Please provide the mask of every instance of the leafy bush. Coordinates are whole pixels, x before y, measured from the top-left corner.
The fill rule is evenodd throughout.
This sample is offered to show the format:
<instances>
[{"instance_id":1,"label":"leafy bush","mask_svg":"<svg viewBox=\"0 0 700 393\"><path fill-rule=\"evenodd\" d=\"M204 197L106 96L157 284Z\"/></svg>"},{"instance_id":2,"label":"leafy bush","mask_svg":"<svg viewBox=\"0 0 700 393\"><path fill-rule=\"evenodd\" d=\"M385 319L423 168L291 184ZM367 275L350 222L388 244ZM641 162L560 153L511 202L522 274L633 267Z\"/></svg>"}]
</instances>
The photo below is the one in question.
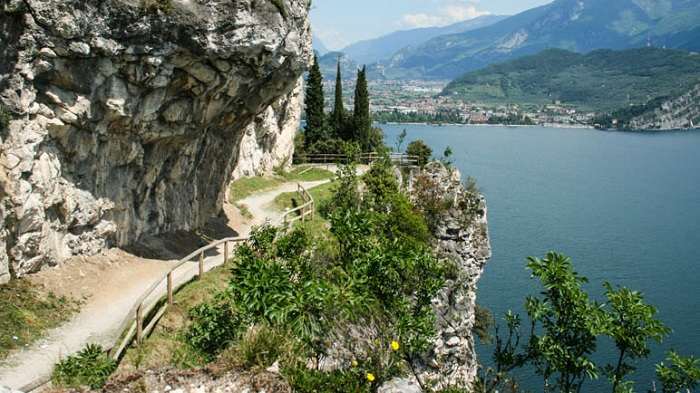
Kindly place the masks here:
<instances>
[{"instance_id":1,"label":"leafy bush","mask_svg":"<svg viewBox=\"0 0 700 393\"><path fill-rule=\"evenodd\" d=\"M55 385L72 388L76 388L86 386L92 389L98 389L102 387L112 373L116 370L117 364L106 354L101 346L90 344L75 355L68 357L57 364L54 369L52 377L52 381Z\"/></svg>"},{"instance_id":2,"label":"leafy bush","mask_svg":"<svg viewBox=\"0 0 700 393\"><path fill-rule=\"evenodd\" d=\"M275 329L265 325L256 325L247 330L238 342L222 353L217 362L219 365L223 365L225 369L234 369L238 368L259 370L263 370L271 366L276 362L281 360L285 363L295 364L300 356L301 350L298 344L294 340L293 336L283 330Z\"/></svg>"},{"instance_id":3,"label":"leafy bush","mask_svg":"<svg viewBox=\"0 0 700 393\"><path fill-rule=\"evenodd\" d=\"M362 326L369 321L379 329L365 329L367 343L386 342L388 337L401 341L401 356L383 344L368 344L371 350L355 348L352 343L337 342L357 357L362 372L345 369L329 374L310 372L291 359L281 359L302 390L313 387L344 381L352 388L344 391L362 391L401 373L401 357L424 353L435 334L435 317L430 301L444 284L447 265L433 256L426 224L417 210L400 190L390 166L386 162L377 164L362 180L367 192L360 197L360 181L352 165L341 170L335 194L323 213L331 225L327 236L332 237L333 253L314 246L306 227L300 226L287 235L270 226L255 228L248 243L239 247L233 259L229 286L221 301L195 308L191 315L190 342L203 351L216 354L228 347L222 354L246 366L264 366L283 355L273 347L276 341L281 347L282 333L301 346L300 352L317 359L330 348L327 339L337 330L351 325ZM236 343L243 326L258 326L253 330ZM363 373L373 375L370 382Z\"/></svg>"},{"instance_id":4,"label":"leafy bush","mask_svg":"<svg viewBox=\"0 0 700 393\"><path fill-rule=\"evenodd\" d=\"M684 357L672 351L668 355L667 361L668 365L664 363L658 364L656 370L657 376L662 384L662 393L675 393L685 391L693 391L700 383L700 360L692 356L688 357Z\"/></svg>"},{"instance_id":5,"label":"leafy bush","mask_svg":"<svg viewBox=\"0 0 700 393\"><path fill-rule=\"evenodd\" d=\"M431 148L422 140L411 141L407 147L406 154L418 157L418 164L421 168L426 165L430 159L433 153Z\"/></svg>"},{"instance_id":6,"label":"leafy bush","mask_svg":"<svg viewBox=\"0 0 700 393\"><path fill-rule=\"evenodd\" d=\"M237 336L242 322L239 317L227 294L224 292L217 295L214 303L203 303L191 309L189 315L191 322L185 334L186 340L191 346L199 351L203 354L212 356L219 353L230 345Z\"/></svg>"},{"instance_id":7,"label":"leafy bush","mask_svg":"<svg viewBox=\"0 0 700 393\"><path fill-rule=\"evenodd\" d=\"M367 393L372 392L372 388L371 384L367 379L366 375L362 375L359 369L355 368L348 370L344 369L327 372L316 370L308 369L304 367L298 367L285 370L284 375L292 387L294 392L301 393L340 392Z\"/></svg>"}]
</instances>

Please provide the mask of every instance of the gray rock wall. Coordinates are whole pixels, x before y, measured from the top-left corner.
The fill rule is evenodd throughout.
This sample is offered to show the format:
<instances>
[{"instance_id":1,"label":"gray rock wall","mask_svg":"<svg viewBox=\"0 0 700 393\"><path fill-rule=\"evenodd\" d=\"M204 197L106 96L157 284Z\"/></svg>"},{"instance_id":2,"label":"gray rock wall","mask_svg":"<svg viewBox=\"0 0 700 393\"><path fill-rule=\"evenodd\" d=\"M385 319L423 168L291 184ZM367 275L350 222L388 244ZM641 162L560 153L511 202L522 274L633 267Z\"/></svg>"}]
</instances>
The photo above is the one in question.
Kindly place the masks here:
<instances>
[{"instance_id":1,"label":"gray rock wall","mask_svg":"<svg viewBox=\"0 0 700 393\"><path fill-rule=\"evenodd\" d=\"M225 189L240 158L249 153L240 146L246 132L272 118L285 119L275 111L287 109L298 85L298 80L310 61L311 47L307 0L283 0L283 9L266 0L4 0L0 21L0 102L10 110L13 118L8 128L0 133L0 281L31 272L76 254L92 254L110 246L128 245L145 235L196 228L220 211ZM241 163L245 166L276 165L281 153L270 154L273 137L258 145L250 143L245 146L262 151L256 164Z\"/></svg>"},{"instance_id":2,"label":"gray rock wall","mask_svg":"<svg viewBox=\"0 0 700 393\"><path fill-rule=\"evenodd\" d=\"M438 194L452 207L442 213L434 234L437 239L437 253L455 263L454 276L448 279L445 286L432 302L437 317L436 328L438 334L432 345L432 349L414 365L416 376L422 386L432 386L438 389L456 386L470 388L477 376L478 362L473 334L478 281L488 260L491 256L486 202L482 195L470 193L463 185L460 173L456 169L450 170L440 163L434 162L428 165L420 176L425 176L438 187ZM464 209L471 205L474 209Z\"/></svg>"}]
</instances>

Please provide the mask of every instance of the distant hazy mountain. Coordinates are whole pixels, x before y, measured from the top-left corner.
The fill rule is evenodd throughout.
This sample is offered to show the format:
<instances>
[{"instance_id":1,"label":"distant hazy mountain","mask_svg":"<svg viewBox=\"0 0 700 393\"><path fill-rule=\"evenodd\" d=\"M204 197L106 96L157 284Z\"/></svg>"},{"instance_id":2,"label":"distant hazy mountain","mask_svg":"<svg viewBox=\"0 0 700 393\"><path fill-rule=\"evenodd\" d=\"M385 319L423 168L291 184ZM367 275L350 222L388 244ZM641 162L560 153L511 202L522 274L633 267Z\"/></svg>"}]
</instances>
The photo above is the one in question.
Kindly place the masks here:
<instances>
[{"instance_id":1,"label":"distant hazy mountain","mask_svg":"<svg viewBox=\"0 0 700 393\"><path fill-rule=\"evenodd\" d=\"M495 104L548 104L556 100L592 111L611 111L631 105L642 105L660 97L675 97L685 93L700 82L700 55L680 50L649 48L639 48L618 51L608 50L596 50L585 55L558 49L549 49L535 55L489 66L481 70L470 72L450 83L441 94L456 96L468 101Z\"/></svg>"},{"instance_id":2,"label":"distant hazy mountain","mask_svg":"<svg viewBox=\"0 0 700 393\"><path fill-rule=\"evenodd\" d=\"M486 27L462 33L445 35L433 38L421 45L401 50L379 69L387 78L420 77L451 79L465 72L481 68L487 65L537 53L550 47L585 53L599 48L621 49L651 45L659 47L680 48L691 50L700 50L700 0L556 0L550 4L529 10Z\"/></svg>"},{"instance_id":3,"label":"distant hazy mountain","mask_svg":"<svg viewBox=\"0 0 700 393\"><path fill-rule=\"evenodd\" d=\"M388 59L398 51L407 47L412 46L419 45L435 37L443 35L460 33L488 26L506 18L506 16L487 15L468 20L442 27L431 27L414 29L394 32L375 39L362 41L352 44L341 50L341 51L349 56L360 64L369 64Z\"/></svg>"},{"instance_id":4,"label":"distant hazy mountain","mask_svg":"<svg viewBox=\"0 0 700 393\"><path fill-rule=\"evenodd\" d=\"M319 56L323 56L329 52L329 50L322 41L319 37L314 34L312 36L313 45L313 49L317 52Z\"/></svg>"},{"instance_id":5,"label":"distant hazy mountain","mask_svg":"<svg viewBox=\"0 0 700 393\"><path fill-rule=\"evenodd\" d=\"M338 59L340 59L341 67L341 72L344 79L353 79L357 77L358 64L352 59L342 52L329 52L319 58L319 63L324 79L329 80L335 80L336 76Z\"/></svg>"}]
</instances>

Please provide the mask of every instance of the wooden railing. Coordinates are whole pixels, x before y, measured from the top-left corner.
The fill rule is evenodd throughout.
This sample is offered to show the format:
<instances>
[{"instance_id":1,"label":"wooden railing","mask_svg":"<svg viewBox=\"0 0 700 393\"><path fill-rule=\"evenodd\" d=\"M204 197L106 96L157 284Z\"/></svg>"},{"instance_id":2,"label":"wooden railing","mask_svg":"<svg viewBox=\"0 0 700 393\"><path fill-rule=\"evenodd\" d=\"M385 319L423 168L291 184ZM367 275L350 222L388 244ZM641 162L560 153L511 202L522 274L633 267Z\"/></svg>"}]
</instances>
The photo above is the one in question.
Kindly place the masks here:
<instances>
[{"instance_id":1,"label":"wooden railing","mask_svg":"<svg viewBox=\"0 0 700 393\"><path fill-rule=\"evenodd\" d=\"M310 193L299 184L298 183L297 193L301 196L303 203L299 206L284 213L281 219L281 224L285 227L290 227L290 225L296 221L301 220L302 222L306 221L306 217L310 215L313 220L315 213L315 202Z\"/></svg>"},{"instance_id":2,"label":"wooden railing","mask_svg":"<svg viewBox=\"0 0 700 393\"><path fill-rule=\"evenodd\" d=\"M372 152L370 153L363 153L356 157L353 157L342 153L326 154L302 154L295 156L295 162L301 163L318 164L344 164L348 163L353 159L357 159L360 164L370 164L384 157L382 154ZM419 157L402 153L390 153L389 157L393 164L406 167L417 166L419 162Z\"/></svg>"},{"instance_id":3,"label":"wooden railing","mask_svg":"<svg viewBox=\"0 0 700 393\"><path fill-rule=\"evenodd\" d=\"M149 335L168 308L174 304L174 293L191 280L186 273L180 283L175 283L176 270L189 263L196 261L198 268L195 278L201 278L206 271L205 264L205 253L224 245L224 263L229 259L229 245L248 241L248 237L232 237L219 240L199 249L178 261L161 279L156 282L141 296L127 316L121 326L119 331L125 332L116 345L110 350L110 356L117 361L131 342L135 340L137 344L141 343L145 337ZM160 305L156 313L152 312Z\"/></svg>"}]
</instances>

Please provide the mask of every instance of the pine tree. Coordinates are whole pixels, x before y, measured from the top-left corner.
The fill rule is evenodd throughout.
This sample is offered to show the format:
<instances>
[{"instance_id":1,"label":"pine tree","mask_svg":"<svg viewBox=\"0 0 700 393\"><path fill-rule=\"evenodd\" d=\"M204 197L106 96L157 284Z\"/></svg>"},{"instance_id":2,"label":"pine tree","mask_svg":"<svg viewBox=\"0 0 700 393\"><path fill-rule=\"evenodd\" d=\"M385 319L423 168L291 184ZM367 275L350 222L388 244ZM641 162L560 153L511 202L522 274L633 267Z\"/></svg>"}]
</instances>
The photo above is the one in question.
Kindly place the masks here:
<instances>
[{"instance_id":1,"label":"pine tree","mask_svg":"<svg viewBox=\"0 0 700 393\"><path fill-rule=\"evenodd\" d=\"M372 149L372 123L371 119L369 95L366 76L366 66L357 72L358 74L355 93L353 121L354 129L354 140L358 141L364 151L368 151Z\"/></svg>"},{"instance_id":2,"label":"pine tree","mask_svg":"<svg viewBox=\"0 0 700 393\"><path fill-rule=\"evenodd\" d=\"M345 111L343 101L343 93L341 69L340 58L338 58L335 92L335 96L334 109L331 115L332 126L336 136L347 140L345 133Z\"/></svg>"},{"instance_id":3,"label":"pine tree","mask_svg":"<svg viewBox=\"0 0 700 393\"><path fill-rule=\"evenodd\" d=\"M324 138L325 131L324 126L325 122L324 105L323 79L317 57L315 55L313 65L309 73L307 80L306 94L305 98L306 112L305 145L309 146Z\"/></svg>"}]
</instances>

